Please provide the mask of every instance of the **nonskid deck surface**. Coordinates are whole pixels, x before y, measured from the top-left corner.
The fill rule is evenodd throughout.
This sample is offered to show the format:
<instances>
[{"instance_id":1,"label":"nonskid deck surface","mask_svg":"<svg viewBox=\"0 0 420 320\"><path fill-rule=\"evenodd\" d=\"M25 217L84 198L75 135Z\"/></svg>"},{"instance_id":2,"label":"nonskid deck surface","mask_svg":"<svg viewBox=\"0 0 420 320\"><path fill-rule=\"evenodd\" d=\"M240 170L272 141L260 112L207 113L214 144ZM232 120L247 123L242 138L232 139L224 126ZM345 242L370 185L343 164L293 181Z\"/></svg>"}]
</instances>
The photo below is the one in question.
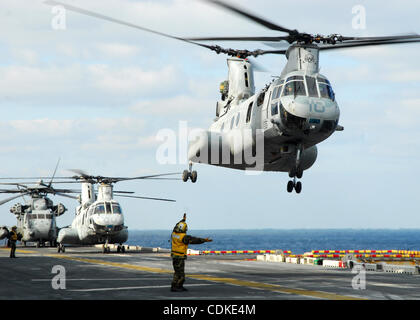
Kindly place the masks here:
<instances>
[{"instance_id":1,"label":"nonskid deck surface","mask_svg":"<svg viewBox=\"0 0 420 320\"><path fill-rule=\"evenodd\" d=\"M254 261L255 255L189 256L186 265L186 278L185 286L190 291L184 292L170 292L170 286L173 274L172 261L168 253L148 253L104 254L97 248L68 248L64 254L58 254L56 248L34 248L30 247L17 249L17 259L9 259L9 249L5 248L0 249L0 263L2 271L0 275L0 283L8 285L0 285L0 299L112 299L168 300L172 299L237 300L328 299L420 299L420 276L367 271L365 275L366 282L365 289L353 289L355 278L362 276L347 269L327 269L321 266Z\"/></svg>"}]
</instances>

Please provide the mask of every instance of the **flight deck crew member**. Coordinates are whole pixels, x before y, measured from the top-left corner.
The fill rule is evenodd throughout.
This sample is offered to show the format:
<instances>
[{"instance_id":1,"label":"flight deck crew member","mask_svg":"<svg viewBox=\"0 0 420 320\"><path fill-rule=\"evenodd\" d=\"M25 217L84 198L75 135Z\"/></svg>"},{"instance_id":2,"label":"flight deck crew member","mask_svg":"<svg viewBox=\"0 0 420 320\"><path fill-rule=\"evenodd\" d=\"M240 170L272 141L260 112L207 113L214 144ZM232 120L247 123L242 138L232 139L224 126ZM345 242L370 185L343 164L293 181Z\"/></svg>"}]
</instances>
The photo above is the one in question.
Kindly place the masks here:
<instances>
[{"instance_id":1,"label":"flight deck crew member","mask_svg":"<svg viewBox=\"0 0 420 320\"><path fill-rule=\"evenodd\" d=\"M172 263L173 261L174 274L172 283L171 287L171 291L177 292L186 291L188 290L182 286L185 280L185 261L187 257L187 250L189 244L200 244L212 241L212 239L206 238L199 238L191 236L186 234L187 230L188 230L186 222L186 215L185 213L183 219L177 223L173 230L171 237L172 242L171 251Z\"/></svg>"},{"instance_id":2,"label":"flight deck crew member","mask_svg":"<svg viewBox=\"0 0 420 320\"><path fill-rule=\"evenodd\" d=\"M10 253L10 258L16 258L15 254L16 248L16 242L18 238L17 229L17 227L15 226L13 226L12 229L9 234L9 242L11 250Z\"/></svg>"}]
</instances>

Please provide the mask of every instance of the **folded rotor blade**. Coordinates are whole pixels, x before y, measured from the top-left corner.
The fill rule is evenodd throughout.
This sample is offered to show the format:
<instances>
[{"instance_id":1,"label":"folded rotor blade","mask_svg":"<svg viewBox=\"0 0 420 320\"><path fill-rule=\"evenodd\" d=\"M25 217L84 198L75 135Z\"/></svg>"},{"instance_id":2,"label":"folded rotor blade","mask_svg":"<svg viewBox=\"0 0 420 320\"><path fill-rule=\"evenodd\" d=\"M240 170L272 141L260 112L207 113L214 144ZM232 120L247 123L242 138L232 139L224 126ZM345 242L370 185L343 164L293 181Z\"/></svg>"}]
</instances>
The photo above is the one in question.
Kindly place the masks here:
<instances>
[{"instance_id":1,"label":"folded rotor blade","mask_svg":"<svg viewBox=\"0 0 420 320\"><path fill-rule=\"evenodd\" d=\"M122 195L115 195L119 197L134 198L150 200L166 201L169 202L176 202L176 200L161 198L146 197L138 196Z\"/></svg>"}]
</instances>

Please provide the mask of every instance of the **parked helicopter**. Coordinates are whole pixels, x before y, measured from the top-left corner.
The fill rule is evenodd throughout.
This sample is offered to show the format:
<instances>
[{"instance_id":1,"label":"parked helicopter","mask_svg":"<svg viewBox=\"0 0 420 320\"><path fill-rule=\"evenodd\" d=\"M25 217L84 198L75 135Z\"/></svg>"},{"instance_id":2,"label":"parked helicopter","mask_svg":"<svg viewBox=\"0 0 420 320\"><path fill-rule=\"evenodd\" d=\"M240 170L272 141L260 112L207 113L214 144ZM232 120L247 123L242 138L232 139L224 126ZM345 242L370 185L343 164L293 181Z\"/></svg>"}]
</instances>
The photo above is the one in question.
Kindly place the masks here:
<instances>
[{"instance_id":1,"label":"parked helicopter","mask_svg":"<svg viewBox=\"0 0 420 320\"><path fill-rule=\"evenodd\" d=\"M219 0L205 0L211 3L235 13L269 29L288 34L279 36L247 37L217 37L183 38L156 31L57 1L47 0L47 4L60 5L71 11L138 29L161 36L181 41L212 50L218 54L222 53L232 57L227 59L228 71L228 80L223 82L220 87L221 99L216 104L216 118L210 128L190 143L188 149L189 169L183 172L183 180L197 182L197 172L192 170L193 163L202 163L242 170L251 169L262 171L273 171L288 172L290 179L287 184L287 191L300 193L302 189L301 179L304 171L310 168L317 159L317 144L325 140L335 132L344 130L343 126L339 125L340 112L332 86L327 77L319 73L319 51L370 46L420 42L420 36L416 34L393 36L367 37L351 37L333 34L327 36L309 34L286 28ZM253 66L248 58L268 54L286 55L287 62L279 77L268 84L260 92L255 92ZM217 45L206 45L204 41L239 41L282 42L288 44L288 49L274 50L240 50L223 48Z\"/></svg>"},{"instance_id":2,"label":"parked helicopter","mask_svg":"<svg viewBox=\"0 0 420 320\"><path fill-rule=\"evenodd\" d=\"M54 204L52 200L47 197L48 194L57 195L76 199L78 198L69 194L77 193L77 191L66 189L57 189L52 187L52 181L47 185L41 180L36 186L28 186L29 183L1 183L1 185L15 185L20 189L0 189L0 193L18 194L17 195L0 201L0 206L19 197L27 195L31 198L22 203L18 203L11 207L10 212L16 216L17 222L17 231L21 236L20 240L26 246L26 242L37 242L37 247L44 246L47 241L52 246L56 246L56 242L58 230L56 218L66 212L66 208L62 203ZM8 229L3 226L0 238L8 236Z\"/></svg>"},{"instance_id":3,"label":"parked helicopter","mask_svg":"<svg viewBox=\"0 0 420 320\"><path fill-rule=\"evenodd\" d=\"M131 195L134 192L126 191L114 191L112 186L116 183L122 181L144 179L158 179L163 176L172 175L176 173L166 174L161 174L130 178L115 177L93 176L79 170L74 170L78 175L71 178L81 182L81 193L79 199L80 204L75 211L75 218L70 226L60 229L57 240L58 244L58 252L65 252L65 244L78 245L86 245L103 244L102 249L103 253L110 253L109 244L118 243L117 252L125 253L125 248L122 244L128 240L128 228L124 224L124 216L120 204L113 198L114 196L153 200L175 202L175 200ZM96 184L99 186L95 193L94 186Z\"/></svg>"}]
</instances>

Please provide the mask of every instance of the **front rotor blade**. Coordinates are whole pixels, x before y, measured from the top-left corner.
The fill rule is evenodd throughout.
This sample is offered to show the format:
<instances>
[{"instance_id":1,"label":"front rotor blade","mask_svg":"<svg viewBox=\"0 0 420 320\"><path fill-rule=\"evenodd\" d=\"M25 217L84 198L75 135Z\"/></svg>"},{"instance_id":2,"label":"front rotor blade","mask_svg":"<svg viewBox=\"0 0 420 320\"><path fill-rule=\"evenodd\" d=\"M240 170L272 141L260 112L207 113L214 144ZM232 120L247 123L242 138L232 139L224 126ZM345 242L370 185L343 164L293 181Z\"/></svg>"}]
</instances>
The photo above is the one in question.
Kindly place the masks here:
<instances>
[{"instance_id":1,"label":"front rotor blade","mask_svg":"<svg viewBox=\"0 0 420 320\"><path fill-rule=\"evenodd\" d=\"M150 200L154 200L170 202L176 202L176 200L161 198L146 197L138 196L122 195L114 195L119 197L134 198Z\"/></svg>"},{"instance_id":2,"label":"front rotor blade","mask_svg":"<svg viewBox=\"0 0 420 320\"><path fill-rule=\"evenodd\" d=\"M397 44L417 43L420 42L420 38L416 40L401 40L383 41L361 42L357 42L341 43L333 45L319 46L320 51L321 50L330 50L337 49L350 48L368 46L384 45Z\"/></svg>"},{"instance_id":3,"label":"front rotor blade","mask_svg":"<svg viewBox=\"0 0 420 320\"><path fill-rule=\"evenodd\" d=\"M420 35L416 34L411 34L407 35L403 35L387 36L359 37L342 37L342 41L369 41L367 42L374 41L383 41L400 40L419 39Z\"/></svg>"},{"instance_id":4,"label":"front rotor blade","mask_svg":"<svg viewBox=\"0 0 420 320\"><path fill-rule=\"evenodd\" d=\"M280 31L290 33L288 34L293 34L297 33L297 30L292 30L278 25L268 21L262 18L238 8L235 7L218 0L206 0L206 1L214 4L229 10L246 18L255 22L272 30Z\"/></svg>"}]
</instances>

